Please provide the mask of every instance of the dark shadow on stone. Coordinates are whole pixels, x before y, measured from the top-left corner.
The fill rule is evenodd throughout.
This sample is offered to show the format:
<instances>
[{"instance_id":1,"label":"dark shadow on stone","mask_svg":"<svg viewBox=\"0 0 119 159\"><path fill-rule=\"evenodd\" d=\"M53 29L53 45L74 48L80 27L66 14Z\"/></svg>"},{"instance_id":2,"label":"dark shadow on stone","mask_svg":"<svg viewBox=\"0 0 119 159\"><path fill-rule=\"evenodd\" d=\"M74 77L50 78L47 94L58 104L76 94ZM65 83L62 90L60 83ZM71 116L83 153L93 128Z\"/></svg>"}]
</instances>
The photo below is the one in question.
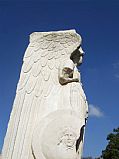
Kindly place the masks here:
<instances>
[{"instance_id":1,"label":"dark shadow on stone","mask_svg":"<svg viewBox=\"0 0 119 159\"><path fill-rule=\"evenodd\" d=\"M83 142L83 138L85 125L84 124L81 128L80 133L80 135L76 142L76 153L78 151L80 143L81 143L82 140Z\"/></svg>"}]
</instances>

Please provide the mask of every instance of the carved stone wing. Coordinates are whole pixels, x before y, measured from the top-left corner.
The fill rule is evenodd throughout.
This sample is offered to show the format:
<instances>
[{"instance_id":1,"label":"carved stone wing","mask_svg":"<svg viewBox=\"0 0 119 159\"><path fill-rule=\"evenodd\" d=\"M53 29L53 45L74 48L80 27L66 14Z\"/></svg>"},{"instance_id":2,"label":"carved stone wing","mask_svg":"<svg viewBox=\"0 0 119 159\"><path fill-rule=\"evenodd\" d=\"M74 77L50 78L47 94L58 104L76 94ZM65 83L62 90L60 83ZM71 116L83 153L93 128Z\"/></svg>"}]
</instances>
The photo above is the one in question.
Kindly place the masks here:
<instances>
[{"instance_id":1,"label":"carved stone wing","mask_svg":"<svg viewBox=\"0 0 119 159\"><path fill-rule=\"evenodd\" d=\"M13 159L29 159L29 152L34 125L34 124L38 117L39 108L40 108L43 102L44 98L48 97L54 86L59 86L58 75L58 69L63 60L67 60L70 56L73 51L81 44L81 38L73 29L68 31L50 32L35 32L30 35L30 42L24 56L19 83L18 83L16 95L8 127L7 133L4 144L3 153L3 158L8 159L12 158Z\"/></svg>"}]
</instances>

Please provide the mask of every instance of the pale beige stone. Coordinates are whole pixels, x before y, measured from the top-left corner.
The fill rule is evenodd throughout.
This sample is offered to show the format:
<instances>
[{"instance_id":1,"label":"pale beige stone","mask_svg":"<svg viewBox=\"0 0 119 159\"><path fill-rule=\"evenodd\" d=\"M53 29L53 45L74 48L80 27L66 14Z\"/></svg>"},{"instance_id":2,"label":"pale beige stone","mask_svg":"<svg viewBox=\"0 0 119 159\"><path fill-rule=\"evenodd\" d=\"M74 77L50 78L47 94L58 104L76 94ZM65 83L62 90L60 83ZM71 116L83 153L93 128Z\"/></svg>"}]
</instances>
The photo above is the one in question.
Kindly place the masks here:
<instances>
[{"instance_id":1,"label":"pale beige stone","mask_svg":"<svg viewBox=\"0 0 119 159\"><path fill-rule=\"evenodd\" d=\"M13 106L4 143L2 154L2 159L51 159L81 159L82 152L83 146L84 134L88 108L86 97L82 88L80 73L76 67L82 64L83 56L83 51L81 47L82 40L80 35L75 32L75 30L66 30L68 31L46 32L35 32L30 35L30 42L26 50L23 61L24 61L21 72L20 79L18 83L15 100Z\"/></svg>"}]
</instances>

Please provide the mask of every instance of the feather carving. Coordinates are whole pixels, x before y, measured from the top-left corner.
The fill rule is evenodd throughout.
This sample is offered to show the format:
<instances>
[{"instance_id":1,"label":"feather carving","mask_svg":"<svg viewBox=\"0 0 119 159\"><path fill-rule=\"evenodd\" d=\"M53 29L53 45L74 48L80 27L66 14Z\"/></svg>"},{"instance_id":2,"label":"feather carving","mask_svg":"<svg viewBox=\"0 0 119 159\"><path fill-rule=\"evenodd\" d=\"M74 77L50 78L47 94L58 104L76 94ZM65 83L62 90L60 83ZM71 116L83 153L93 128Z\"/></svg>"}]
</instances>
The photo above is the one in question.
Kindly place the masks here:
<instances>
[{"instance_id":1,"label":"feather carving","mask_svg":"<svg viewBox=\"0 0 119 159\"><path fill-rule=\"evenodd\" d=\"M24 159L22 158L29 159L29 152L31 148L31 140L32 134L31 134L33 130L35 125L31 125L31 121L35 121L39 114L39 110L43 107L43 109L48 111L48 107L40 103L46 103L46 98L51 95L52 89L56 86L60 87L60 84L58 80L58 69L63 60L67 60L70 56L73 51L81 44L81 38L73 29L68 31L50 32L35 32L30 35L30 42L26 50L23 61L24 61L23 66L21 72L20 79L17 87L17 91L18 95L16 96L15 101L13 108L13 117L10 119L13 124L8 129L8 134L13 131L13 133L11 136L9 135L6 136L6 141L8 140L10 142L6 142L3 151L3 155L5 159ZM37 115L33 115L36 111ZM27 141L30 144L26 144Z\"/></svg>"}]
</instances>

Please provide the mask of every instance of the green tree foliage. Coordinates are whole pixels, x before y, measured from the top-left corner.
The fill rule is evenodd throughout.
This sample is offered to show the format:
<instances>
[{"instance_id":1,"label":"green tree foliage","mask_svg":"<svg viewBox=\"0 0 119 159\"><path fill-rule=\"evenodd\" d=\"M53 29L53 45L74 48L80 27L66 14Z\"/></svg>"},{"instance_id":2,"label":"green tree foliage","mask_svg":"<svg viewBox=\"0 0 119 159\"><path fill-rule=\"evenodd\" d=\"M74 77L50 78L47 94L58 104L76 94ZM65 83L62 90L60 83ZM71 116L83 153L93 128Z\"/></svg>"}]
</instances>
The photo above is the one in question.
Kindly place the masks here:
<instances>
[{"instance_id":1,"label":"green tree foliage","mask_svg":"<svg viewBox=\"0 0 119 159\"><path fill-rule=\"evenodd\" d=\"M112 134L111 132L107 137L108 143L109 144L105 147L107 148L103 151L102 152L102 158L105 159L119 159L119 128L116 129L114 129Z\"/></svg>"}]
</instances>

